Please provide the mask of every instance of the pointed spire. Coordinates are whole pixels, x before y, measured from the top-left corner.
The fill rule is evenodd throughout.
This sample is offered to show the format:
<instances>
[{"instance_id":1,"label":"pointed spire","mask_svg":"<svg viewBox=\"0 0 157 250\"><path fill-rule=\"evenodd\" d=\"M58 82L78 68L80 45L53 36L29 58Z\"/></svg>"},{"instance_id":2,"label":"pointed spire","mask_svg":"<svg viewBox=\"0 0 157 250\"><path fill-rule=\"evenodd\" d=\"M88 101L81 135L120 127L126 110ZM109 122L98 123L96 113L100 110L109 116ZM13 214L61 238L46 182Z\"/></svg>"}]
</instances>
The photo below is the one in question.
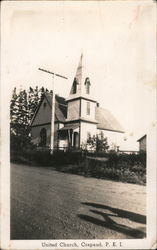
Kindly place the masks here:
<instances>
[{"instance_id":1,"label":"pointed spire","mask_svg":"<svg viewBox=\"0 0 157 250\"><path fill-rule=\"evenodd\" d=\"M86 57L85 59L84 55L82 51L79 61L78 66L76 72L71 89L69 97L66 99L67 101L70 100L80 97L86 98L94 100L91 96L91 92L90 89L91 85L89 75L90 74L88 65L86 65L85 61Z\"/></svg>"},{"instance_id":2,"label":"pointed spire","mask_svg":"<svg viewBox=\"0 0 157 250\"><path fill-rule=\"evenodd\" d=\"M75 94L77 93L78 95L82 95L81 94L83 90L83 85L85 81L85 69L84 60L83 53L81 53L81 54L78 66L76 72L73 83L70 93L71 96L71 94Z\"/></svg>"},{"instance_id":3,"label":"pointed spire","mask_svg":"<svg viewBox=\"0 0 157 250\"><path fill-rule=\"evenodd\" d=\"M77 69L75 77L79 85L82 83L82 79L83 75L82 77L83 71L83 54L82 52L80 59Z\"/></svg>"}]
</instances>

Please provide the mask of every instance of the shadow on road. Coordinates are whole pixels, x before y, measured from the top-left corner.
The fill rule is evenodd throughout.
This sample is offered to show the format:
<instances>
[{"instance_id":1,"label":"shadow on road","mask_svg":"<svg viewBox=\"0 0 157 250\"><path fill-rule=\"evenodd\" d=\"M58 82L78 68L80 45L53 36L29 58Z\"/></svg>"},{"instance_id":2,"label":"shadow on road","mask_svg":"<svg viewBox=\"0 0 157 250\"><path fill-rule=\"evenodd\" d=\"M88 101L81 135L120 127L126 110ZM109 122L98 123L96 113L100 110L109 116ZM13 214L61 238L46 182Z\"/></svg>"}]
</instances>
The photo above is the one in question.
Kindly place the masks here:
<instances>
[{"instance_id":1,"label":"shadow on road","mask_svg":"<svg viewBox=\"0 0 157 250\"><path fill-rule=\"evenodd\" d=\"M146 216L128 211L110 207L105 205L94 203L90 203L84 202L83 205L92 206L90 207L105 209L115 214L107 213L105 213L101 211L95 210L90 210L92 213L100 215L103 217L103 220L87 215L79 214L78 216L79 218L92 223L96 225L105 227L118 232L128 235L134 238L142 238L146 237L145 228L146 227L142 227L138 229L135 229L122 224L119 224L109 217L115 217L126 218L132 221L137 222L142 224L146 224Z\"/></svg>"},{"instance_id":2,"label":"shadow on road","mask_svg":"<svg viewBox=\"0 0 157 250\"><path fill-rule=\"evenodd\" d=\"M85 205L90 206L97 208L106 209L116 214L117 214L118 217L127 218L135 222L143 224L146 224L146 216L132 212L116 208L115 208L108 206L100 204L94 203L89 203L85 202L81 204Z\"/></svg>"}]
</instances>

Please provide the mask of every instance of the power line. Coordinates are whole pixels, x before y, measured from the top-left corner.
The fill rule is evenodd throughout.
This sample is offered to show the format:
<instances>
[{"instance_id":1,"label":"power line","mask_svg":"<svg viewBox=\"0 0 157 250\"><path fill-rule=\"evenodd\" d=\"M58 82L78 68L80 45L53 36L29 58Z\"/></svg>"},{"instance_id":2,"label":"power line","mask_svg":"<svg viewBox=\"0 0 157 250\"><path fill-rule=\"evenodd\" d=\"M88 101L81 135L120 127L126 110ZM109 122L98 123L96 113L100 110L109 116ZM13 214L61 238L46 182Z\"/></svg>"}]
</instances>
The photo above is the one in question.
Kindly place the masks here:
<instances>
[{"instance_id":1,"label":"power line","mask_svg":"<svg viewBox=\"0 0 157 250\"><path fill-rule=\"evenodd\" d=\"M59 77L66 79L68 79L68 78L62 75L58 74L55 73L48 70L42 69L43 68L38 68L38 69L47 73L52 74Z\"/></svg>"}]
</instances>

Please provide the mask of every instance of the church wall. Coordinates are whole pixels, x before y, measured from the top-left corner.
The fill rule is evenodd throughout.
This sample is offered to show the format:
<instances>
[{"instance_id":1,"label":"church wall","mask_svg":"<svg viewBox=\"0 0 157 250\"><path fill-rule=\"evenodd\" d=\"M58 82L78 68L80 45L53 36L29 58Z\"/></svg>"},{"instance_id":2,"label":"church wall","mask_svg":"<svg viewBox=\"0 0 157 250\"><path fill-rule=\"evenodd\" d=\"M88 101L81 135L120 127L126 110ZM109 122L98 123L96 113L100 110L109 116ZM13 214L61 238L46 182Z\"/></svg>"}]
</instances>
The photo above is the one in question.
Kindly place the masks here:
<instances>
[{"instance_id":1,"label":"church wall","mask_svg":"<svg viewBox=\"0 0 157 250\"><path fill-rule=\"evenodd\" d=\"M46 146L49 147L50 147L51 132L51 128L50 124L46 125L43 125L35 127L32 127L31 130L31 136L32 140L31 138L32 143L33 143L38 146L40 143L40 135L41 129L45 128L47 133L47 137ZM58 127L58 125L57 122L54 126L54 147L57 147L58 143L58 131L57 133Z\"/></svg>"},{"instance_id":2,"label":"church wall","mask_svg":"<svg viewBox=\"0 0 157 250\"><path fill-rule=\"evenodd\" d=\"M97 134L100 134L101 132L102 131L104 135L104 137L107 137L108 144L110 148L108 149L116 150L118 145L120 147L119 150L123 144L124 140L124 134L122 133L112 131L97 129Z\"/></svg>"},{"instance_id":3,"label":"church wall","mask_svg":"<svg viewBox=\"0 0 157 250\"><path fill-rule=\"evenodd\" d=\"M51 122L51 109L45 97L37 113L32 125L37 125L39 124Z\"/></svg>"},{"instance_id":4,"label":"church wall","mask_svg":"<svg viewBox=\"0 0 157 250\"><path fill-rule=\"evenodd\" d=\"M90 119L95 119L95 109L96 103L94 102L90 102L90 113L88 116L87 111L87 102L89 101L82 99L81 100L81 117L84 117Z\"/></svg>"},{"instance_id":5,"label":"church wall","mask_svg":"<svg viewBox=\"0 0 157 250\"><path fill-rule=\"evenodd\" d=\"M91 136L96 135L96 131L97 125L95 124L85 122L81 122L80 125L81 134L80 135L80 145L86 144L88 136L89 132Z\"/></svg>"},{"instance_id":6,"label":"church wall","mask_svg":"<svg viewBox=\"0 0 157 250\"><path fill-rule=\"evenodd\" d=\"M68 110L67 119L69 120L78 119L79 117L80 102L80 100L73 100L72 102L68 102Z\"/></svg>"},{"instance_id":7,"label":"church wall","mask_svg":"<svg viewBox=\"0 0 157 250\"><path fill-rule=\"evenodd\" d=\"M33 143L38 146L40 142L40 133L41 129L45 128L47 132L47 141L46 146L50 146L50 136L51 128L50 124L46 125L43 125L35 127L32 127L31 130L31 136L32 140L31 138L32 143Z\"/></svg>"}]
</instances>

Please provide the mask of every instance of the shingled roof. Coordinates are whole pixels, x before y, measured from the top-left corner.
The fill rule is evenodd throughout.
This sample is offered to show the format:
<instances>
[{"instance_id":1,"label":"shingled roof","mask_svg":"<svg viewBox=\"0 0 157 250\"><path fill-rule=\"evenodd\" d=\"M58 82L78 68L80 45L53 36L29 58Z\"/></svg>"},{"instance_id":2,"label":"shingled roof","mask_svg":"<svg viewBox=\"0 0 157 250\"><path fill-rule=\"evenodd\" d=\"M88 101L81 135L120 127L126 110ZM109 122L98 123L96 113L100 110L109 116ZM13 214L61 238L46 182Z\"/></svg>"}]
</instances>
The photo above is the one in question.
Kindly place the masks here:
<instances>
[{"instance_id":1,"label":"shingled roof","mask_svg":"<svg viewBox=\"0 0 157 250\"><path fill-rule=\"evenodd\" d=\"M120 124L116 119L111 113L111 112L106 109L98 107L96 107L95 118L98 122L97 127L99 129L107 130L124 133L124 130ZM67 104L64 98L57 95L56 96L55 112L57 119L62 122L63 122L66 120L67 116ZM52 94L50 93L46 93L45 95L51 107L52 107Z\"/></svg>"},{"instance_id":2,"label":"shingled roof","mask_svg":"<svg viewBox=\"0 0 157 250\"><path fill-rule=\"evenodd\" d=\"M124 130L119 123L111 113L107 110L103 108L97 107L96 106L95 114L95 118L98 123L97 126L98 129L114 131L123 133L124 131ZM55 103L55 115L57 120L61 122L65 122L67 117L67 104L65 98L61 97L58 95L56 95L55 98L56 102ZM52 106L52 93L46 93L44 94L51 108ZM31 123L31 125L40 107L40 105L39 105L33 118Z\"/></svg>"},{"instance_id":3,"label":"shingled roof","mask_svg":"<svg viewBox=\"0 0 157 250\"><path fill-rule=\"evenodd\" d=\"M55 97L55 114L58 121L63 122L64 122L67 116L67 106L66 102L64 98L57 95ZM45 93L45 96L50 106L52 107L52 94L50 93Z\"/></svg>"},{"instance_id":4,"label":"shingled roof","mask_svg":"<svg viewBox=\"0 0 157 250\"><path fill-rule=\"evenodd\" d=\"M123 134L124 130L119 123L111 113L107 110L103 108L97 107L96 108L95 118L98 122L97 127L98 129L109 130L111 131L122 132Z\"/></svg>"}]
</instances>

